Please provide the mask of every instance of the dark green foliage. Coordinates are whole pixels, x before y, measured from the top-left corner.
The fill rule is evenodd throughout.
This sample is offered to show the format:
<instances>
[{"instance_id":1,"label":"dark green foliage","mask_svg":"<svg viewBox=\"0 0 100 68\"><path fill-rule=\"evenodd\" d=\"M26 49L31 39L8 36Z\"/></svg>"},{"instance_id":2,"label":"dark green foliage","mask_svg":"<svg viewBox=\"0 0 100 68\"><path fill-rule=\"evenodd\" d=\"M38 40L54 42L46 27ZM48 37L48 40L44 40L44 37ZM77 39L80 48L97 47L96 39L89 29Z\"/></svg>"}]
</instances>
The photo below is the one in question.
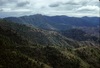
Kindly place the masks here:
<instances>
[{"instance_id":1,"label":"dark green foliage","mask_svg":"<svg viewBox=\"0 0 100 68\"><path fill-rule=\"evenodd\" d=\"M41 68L41 65L37 64L38 63L31 61L33 60L29 60L29 57L27 57L21 53L17 50L16 51L16 46L20 45L24 45L23 44L21 44L25 42L18 36L14 33L10 31L7 31L6 29L6 31L0 28L0 68ZM19 41L20 39L20 43Z\"/></svg>"},{"instance_id":2,"label":"dark green foliage","mask_svg":"<svg viewBox=\"0 0 100 68\"><path fill-rule=\"evenodd\" d=\"M89 65L90 63L90 67L95 68L93 67L97 68L100 68L100 64L99 66L100 62L99 63L100 55L100 49L96 47L84 47L86 48L77 49L76 52L80 58L87 62Z\"/></svg>"},{"instance_id":3,"label":"dark green foliage","mask_svg":"<svg viewBox=\"0 0 100 68\"><path fill-rule=\"evenodd\" d=\"M94 36L92 36L88 34L84 31L81 29L68 29L70 30L62 31L61 30L61 34L69 38L71 38L75 40L82 41L86 41L90 40L93 41L98 42L98 37Z\"/></svg>"},{"instance_id":4,"label":"dark green foliage","mask_svg":"<svg viewBox=\"0 0 100 68\"><path fill-rule=\"evenodd\" d=\"M63 68L61 67L66 68L91 68L89 67L96 68L94 67L99 68L100 66L99 64L100 60L99 62L100 56L100 52L99 48L95 48L94 46L92 47L80 47L75 49L74 47L74 49L70 49L70 50L65 48L65 49L61 47L62 48L57 47L45 46L41 47L43 46L36 46L32 47L26 47L20 48L19 46L18 50L19 50L26 55L27 55L33 59L36 59L34 60L42 62L54 68Z\"/></svg>"},{"instance_id":5,"label":"dark green foliage","mask_svg":"<svg viewBox=\"0 0 100 68\"><path fill-rule=\"evenodd\" d=\"M62 46L66 46L73 47L68 45L70 44L68 43L67 42L68 39L70 42L70 43L73 42L73 41L64 37L58 33L54 31L48 31L35 28L20 24L10 22L5 20L1 20L0 22L0 26L2 29L9 30L8 32L11 31L15 33L16 35L16 33L23 38L36 45L55 45ZM18 41L20 41L19 39Z\"/></svg>"},{"instance_id":6,"label":"dark green foliage","mask_svg":"<svg viewBox=\"0 0 100 68\"><path fill-rule=\"evenodd\" d=\"M18 24L14 23L9 23L11 22L1 20L0 23L0 68L100 68L100 51L99 46L92 46L89 44L84 42L83 43L85 43L84 46L78 46L83 44L82 43L77 41L73 40L68 40L70 39L64 38L59 34L54 32L52 36L52 32L48 33L48 31L46 31L38 29L34 29L25 25ZM66 40L66 44L65 45L69 47L60 46L54 45L49 46L54 42L55 44L55 42L61 45L61 42L64 43ZM39 45L44 43L48 45L47 46L43 45ZM48 36L53 38L47 38ZM48 40L49 40L49 43L51 44L48 44ZM53 40L53 42L50 41L51 40ZM31 43L30 40L30 38L31 39ZM36 38L34 39L31 38ZM96 45L95 42L94 44ZM63 40L64 42L62 42ZM33 40L33 43L32 41Z\"/></svg>"}]
</instances>

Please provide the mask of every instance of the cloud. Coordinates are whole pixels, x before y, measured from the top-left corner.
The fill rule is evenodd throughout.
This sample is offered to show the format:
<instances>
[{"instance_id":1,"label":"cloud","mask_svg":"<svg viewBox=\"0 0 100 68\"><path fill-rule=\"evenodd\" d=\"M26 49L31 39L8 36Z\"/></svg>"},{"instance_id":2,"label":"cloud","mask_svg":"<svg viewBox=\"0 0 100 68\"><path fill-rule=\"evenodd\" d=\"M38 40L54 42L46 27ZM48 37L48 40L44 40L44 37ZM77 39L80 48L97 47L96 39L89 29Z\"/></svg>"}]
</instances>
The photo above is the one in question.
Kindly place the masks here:
<instances>
[{"instance_id":1,"label":"cloud","mask_svg":"<svg viewBox=\"0 0 100 68\"><path fill-rule=\"evenodd\" d=\"M2 6L5 2L2 0L0 2L0 6Z\"/></svg>"},{"instance_id":2,"label":"cloud","mask_svg":"<svg viewBox=\"0 0 100 68\"><path fill-rule=\"evenodd\" d=\"M2 10L4 9L0 9L0 12L4 11Z\"/></svg>"},{"instance_id":3,"label":"cloud","mask_svg":"<svg viewBox=\"0 0 100 68\"><path fill-rule=\"evenodd\" d=\"M28 5L29 4L31 4L27 1L25 2L23 2L17 3L17 7L24 7Z\"/></svg>"},{"instance_id":4,"label":"cloud","mask_svg":"<svg viewBox=\"0 0 100 68\"><path fill-rule=\"evenodd\" d=\"M8 4L15 3L19 2L17 1L19 0L0 0L0 6L4 6Z\"/></svg>"},{"instance_id":5,"label":"cloud","mask_svg":"<svg viewBox=\"0 0 100 68\"><path fill-rule=\"evenodd\" d=\"M86 5L88 6L83 6L77 9L77 11L99 11L99 7L97 6L89 5L91 6Z\"/></svg>"},{"instance_id":6,"label":"cloud","mask_svg":"<svg viewBox=\"0 0 100 68\"><path fill-rule=\"evenodd\" d=\"M49 5L49 7L58 7L60 5L58 4L53 4Z\"/></svg>"},{"instance_id":7,"label":"cloud","mask_svg":"<svg viewBox=\"0 0 100 68\"><path fill-rule=\"evenodd\" d=\"M69 2L65 3L65 5L80 5L77 3L72 2Z\"/></svg>"},{"instance_id":8,"label":"cloud","mask_svg":"<svg viewBox=\"0 0 100 68\"><path fill-rule=\"evenodd\" d=\"M11 8L4 8L0 9L2 12L7 12L11 11Z\"/></svg>"},{"instance_id":9,"label":"cloud","mask_svg":"<svg viewBox=\"0 0 100 68\"><path fill-rule=\"evenodd\" d=\"M99 2L98 0L72 0L74 1L70 0L0 0L0 17L3 16L5 17L9 15L10 16L16 16L29 15L38 14L51 15L49 16L56 15L62 15L73 16L77 16L75 17L80 16L80 17L83 16L99 16L99 11L100 7ZM3 13L4 15L1 14Z\"/></svg>"}]
</instances>

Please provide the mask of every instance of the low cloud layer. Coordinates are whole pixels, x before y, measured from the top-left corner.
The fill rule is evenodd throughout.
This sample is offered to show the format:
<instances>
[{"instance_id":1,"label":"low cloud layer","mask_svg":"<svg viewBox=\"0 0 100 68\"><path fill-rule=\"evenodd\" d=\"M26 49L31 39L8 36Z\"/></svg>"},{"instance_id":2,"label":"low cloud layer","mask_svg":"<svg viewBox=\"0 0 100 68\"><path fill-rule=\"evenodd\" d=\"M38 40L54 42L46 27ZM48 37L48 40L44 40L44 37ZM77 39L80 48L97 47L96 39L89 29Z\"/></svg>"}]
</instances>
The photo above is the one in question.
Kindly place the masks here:
<instances>
[{"instance_id":1,"label":"low cloud layer","mask_svg":"<svg viewBox=\"0 0 100 68\"><path fill-rule=\"evenodd\" d=\"M53 16L56 15L62 15L73 16L77 17L88 16L99 16L99 12L100 6L99 8L100 4L99 6L99 0L0 0L0 17L4 17L15 16L20 16L27 15L40 14Z\"/></svg>"}]
</instances>

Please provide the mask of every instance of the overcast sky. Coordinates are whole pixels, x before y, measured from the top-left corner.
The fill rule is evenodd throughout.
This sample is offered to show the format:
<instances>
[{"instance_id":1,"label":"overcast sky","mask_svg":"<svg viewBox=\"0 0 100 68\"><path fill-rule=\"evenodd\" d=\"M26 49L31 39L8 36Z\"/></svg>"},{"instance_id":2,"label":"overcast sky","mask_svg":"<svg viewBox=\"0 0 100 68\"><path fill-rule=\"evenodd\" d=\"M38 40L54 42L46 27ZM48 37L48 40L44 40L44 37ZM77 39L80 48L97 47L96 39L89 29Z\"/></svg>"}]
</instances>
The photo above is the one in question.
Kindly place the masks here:
<instances>
[{"instance_id":1,"label":"overcast sky","mask_svg":"<svg viewBox=\"0 0 100 68\"><path fill-rule=\"evenodd\" d=\"M90 16L99 16L99 11L100 7L99 2L100 4L99 0L0 0L0 17L16 16L31 15L36 14L51 15L49 16L60 15L75 16L75 17Z\"/></svg>"}]
</instances>

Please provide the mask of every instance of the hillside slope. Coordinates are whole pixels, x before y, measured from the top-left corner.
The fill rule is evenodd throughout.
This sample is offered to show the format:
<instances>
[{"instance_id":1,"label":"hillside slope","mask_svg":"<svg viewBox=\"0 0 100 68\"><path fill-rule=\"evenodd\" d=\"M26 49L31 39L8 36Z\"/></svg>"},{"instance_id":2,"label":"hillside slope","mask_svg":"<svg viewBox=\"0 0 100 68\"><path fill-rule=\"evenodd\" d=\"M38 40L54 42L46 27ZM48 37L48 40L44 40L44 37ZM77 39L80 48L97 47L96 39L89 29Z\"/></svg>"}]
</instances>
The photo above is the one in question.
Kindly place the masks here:
<instances>
[{"instance_id":1,"label":"hillside slope","mask_svg":"<svg viewBox=\"0 0 100 68\"><path fill-rule=\"evenodd\" d=\"M89 44L91 47L91 45L95 46L93 45L99 45L97 44L93 43L95 44L93 44L90 42L92 41L90 41L83 43L85 41L82 41L82 43L68 38L62 35L57 32L53 31L49 31L41 29L35 28L29 26L16 23L13 23L5 20L1 20L0 22L0 26L4 29L8 29L13 31L18 34L20 34L18 35L25 39L36 45L52 45L50 46L55 45L62 46L67 47L65 46L70 47L74 47L83 46L87 44Z\"/></svg>"},{"instance_id":2,"label":"hillside slope","mask_svg":"<svg viewBox=\"0 0 100 68\"><path fill-rule=\"evenodd\" d=\"M38 29L35 29L31 27L27 27L26 25L21 25L14 23L9 22L4 20L0 20L0 68L100 68L100 47L93 43L94 44L90 43L90 44L87 42L80 42L64 38L61 38L63 36L61 36L57 33L60 36L55 35L56 33L51 31L51 32L46 31ZM45 38L43 36L43 39L47 38L47 37L49 33L50 37L60 38L61 41L62 39L66 40L66 43L69 43L70 46L73 46L73 48L69 48L69 47L65 45L67 47L54 45L53 46L49 44L48 46L42 45L41 46L39 42L38 44L40 45L34 44L35 42L32 43L32 40L30 43L30 39L24 38L27 37L23 35L27 33L28 32L24 30L30 30L31 28L32 35L33 33L36 37L37 38L41 39L41 37L39 35L41 32L44 36L45 32L47 34ZM39 32L39 34L35 34L35 32ZM35 40L38 42L41 40ZM81 45L82 46L77 46L77 45ZM57 43L61 43L59 42L57 41ZM75 47L76 45L77 47L77 48ZM83 43L84 45L81 44ZM27 35L29 35L28 33ZM52 41L51 43L53 43ZM22 33L24 34L21 34ZM58 37L55 37L56 36Z\"/></svg>"}]
</instances>

